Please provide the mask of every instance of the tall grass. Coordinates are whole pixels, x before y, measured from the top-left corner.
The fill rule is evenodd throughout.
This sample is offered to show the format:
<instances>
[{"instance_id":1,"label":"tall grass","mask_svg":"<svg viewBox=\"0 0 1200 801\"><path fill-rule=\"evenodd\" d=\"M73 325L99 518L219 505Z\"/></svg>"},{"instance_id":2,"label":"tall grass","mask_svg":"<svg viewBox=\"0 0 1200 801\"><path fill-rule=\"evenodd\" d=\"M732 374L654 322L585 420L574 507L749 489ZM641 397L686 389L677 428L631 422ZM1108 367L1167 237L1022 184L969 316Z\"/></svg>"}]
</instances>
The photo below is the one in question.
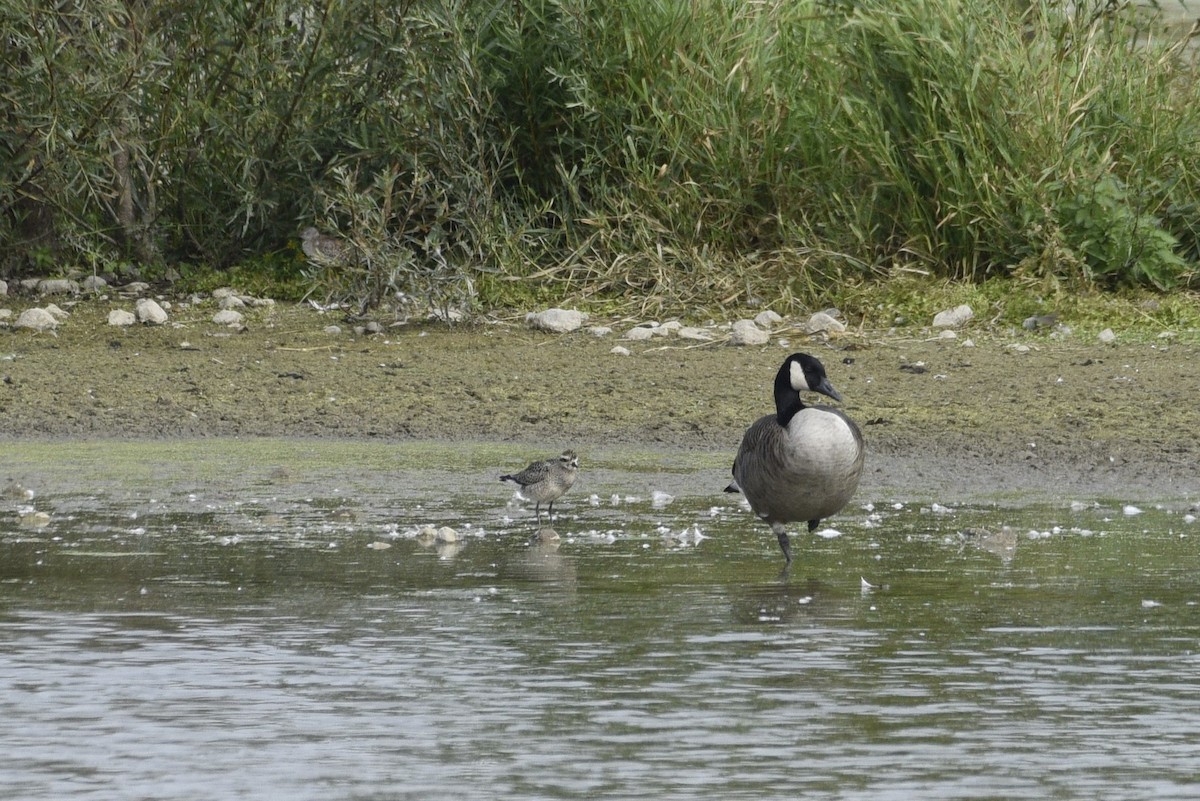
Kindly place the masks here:
<instances>
[{"instance_id":1,"label":"tall grass","mask_svg":"<svg viewBox=\"0 0 1200 801\"><path fill-rule=\"evenodd\" d=\"M668 233L673 247L712 248L717 260L753 253L778 267L753 276L775 286L826 280L857 264L879 272L905 265L940 275L977 278L1020 270L1107 281L1148 282L1165 288L1187 275L1196 252L1196 231L1185 210L1194 209L1198 115L1190 50L1136 40L1140 23L1131 10L1067 14L1056 6L953 0L867 1L844 7L818 3L705 4L682 14L674 3L640 5L637 29L623 28L629 59L614 95L635 101L626 111L629 146L614 159L629 178L628 206L614 200L615 220L640 219L658 242Z\"/></svg>"},{"instance_id":2,"label":"tall grass","mask_svg":"<svg viewBox=\"0 0 1200 801\"><path fill-rule=\"evenodd\" d=\"M282 251L311 222L347 238L361 257L350 270L312 270L314 290L362 301L423 297L430 305L518 302L524 298L636 299L648 306L813 302L829 285L906 270L969 280L1009 274L1067 283L1177 285L1192 280L1199 255L1200 104L1189 37L1165 38L1133 8L1100 0L1068 6L1049 0L610 0L413 0L397 9L368 0L127 2L0 1L0 238L7 243L3 272L203 262L219 267Z\"/></svg>"}]
</instances>

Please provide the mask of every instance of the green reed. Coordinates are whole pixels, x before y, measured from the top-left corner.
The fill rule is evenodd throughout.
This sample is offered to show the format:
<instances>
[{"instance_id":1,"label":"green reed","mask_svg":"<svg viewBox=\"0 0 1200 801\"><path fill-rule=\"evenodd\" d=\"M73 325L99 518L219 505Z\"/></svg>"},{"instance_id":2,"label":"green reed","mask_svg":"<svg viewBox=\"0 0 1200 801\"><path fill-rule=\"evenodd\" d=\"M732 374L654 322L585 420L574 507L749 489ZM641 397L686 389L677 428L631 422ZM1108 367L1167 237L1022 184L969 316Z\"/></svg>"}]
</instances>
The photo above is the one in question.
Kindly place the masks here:
<instances>
[{"instance_id":1,"label":"green reed","mask_svg":"<svg viewBox=\"0 0 1200 801\"><path fill-rule=\"evenodd\" d=\"M353 271L311 270L318 293L381 302L390 294L463 306L566 299L654 308L813 303L838 287L897 273L974 280L1008 276L1086 286L1144 285L1164 289L1191 283L1200 253L1198 173L1200 114L1190 32L1168 31L1135 7L1100 1L1069 6L1047 0L612 0L418 0L387 10L368 0L292 5L276 0L251 6L224 0L144 6L0 0L0 67L6 124L0 131L0 235L10 244L0 268L5 274L138 267L149 273L174 264L275 265L308 223L342 234L360 250Z\"/></svg>"}]
</instances>

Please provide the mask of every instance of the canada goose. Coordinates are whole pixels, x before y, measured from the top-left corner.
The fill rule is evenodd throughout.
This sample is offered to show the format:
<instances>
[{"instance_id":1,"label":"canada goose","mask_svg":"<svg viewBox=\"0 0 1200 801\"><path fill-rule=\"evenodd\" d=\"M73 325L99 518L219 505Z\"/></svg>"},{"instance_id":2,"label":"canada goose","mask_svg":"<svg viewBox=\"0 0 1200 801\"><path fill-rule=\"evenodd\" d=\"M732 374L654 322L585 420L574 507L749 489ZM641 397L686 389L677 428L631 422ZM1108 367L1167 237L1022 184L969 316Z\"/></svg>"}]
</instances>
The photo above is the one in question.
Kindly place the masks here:
<instances>
[{"instance_id":1,"label":"canada goose","mask_svg":"<svg viewBox=\"0 0 1200 801\"><path fill-rule=\"evenodd\" d=\"M535 502L535 519L540 520L540 503L549 501L549 515L552 516L553 502L570 489L576 478L578 470L578 458L573 450L567 450L555 459L534 462L518 473L501 475L500 481L512 481L520 487L520 494L526 498Z\"/></svg>"},{"instance_id":2,"label":"canada goose","mask_svg":"<svg viewBox=\"0 0 1200 801\"><path fill-rule=\"evenodd\" d=\"M789 566L792 559L785 523L807 521L809 532L814 531L821 520L841 510L858 487L864 460L864 443L859 427L841 411L827 406L804 406L800 392L809 391L820 393L840 401L842 396L832 387L820 362L809 354L797 353L788 356L775 377L774 390L776 413L760 418L746 430L732 468L734 480L725 491L743 493L756 515L771 525Z\"/></svg>"}]
</instances>

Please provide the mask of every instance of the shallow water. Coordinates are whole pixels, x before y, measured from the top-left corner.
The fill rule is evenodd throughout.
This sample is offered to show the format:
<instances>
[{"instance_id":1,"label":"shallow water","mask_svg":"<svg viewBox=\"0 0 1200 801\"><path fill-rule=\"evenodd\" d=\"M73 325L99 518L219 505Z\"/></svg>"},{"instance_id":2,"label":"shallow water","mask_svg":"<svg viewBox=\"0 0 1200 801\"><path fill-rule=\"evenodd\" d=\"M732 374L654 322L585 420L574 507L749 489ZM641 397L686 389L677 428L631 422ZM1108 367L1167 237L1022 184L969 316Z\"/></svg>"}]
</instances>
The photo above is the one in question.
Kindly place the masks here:
<instances>
[{"instance_id":1,"label":"shallow water","mask_svg":"<svg viewBox=\"0 0 1200 801\"><path fill-rule=\"evenodd\" d=\"M872 486L820 536L795 535L798 564L786 575L773 536L721 490L727 454L585 452L581 483L556 507L558 544L530 544L531 516L494 477L537 455L515 447L216 440L195 442L3 445L6 475L35 493L31 500L12 488L0 507L0 799L216 798L361 799L752 798L756 799L1193 798L1200 792L1197 526L1184 500L1154 504L1135 499L1011 499L899 498ZM439 544L417 535L422 525L452 526L459 541Z\"/></svg>"}]
</instances>

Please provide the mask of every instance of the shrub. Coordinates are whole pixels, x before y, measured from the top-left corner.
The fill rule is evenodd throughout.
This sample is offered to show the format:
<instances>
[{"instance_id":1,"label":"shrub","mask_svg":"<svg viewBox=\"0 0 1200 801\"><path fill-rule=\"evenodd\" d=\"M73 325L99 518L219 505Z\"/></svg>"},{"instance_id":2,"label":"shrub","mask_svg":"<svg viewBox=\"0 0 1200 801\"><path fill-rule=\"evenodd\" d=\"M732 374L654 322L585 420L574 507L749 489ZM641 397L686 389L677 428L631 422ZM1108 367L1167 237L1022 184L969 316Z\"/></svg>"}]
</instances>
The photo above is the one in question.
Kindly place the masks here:
<instances>
[{"instance_id":1,"label":"shrub","mask_svg":"<svg viewBox=\"0 0 1200 801\"><path fill-rule=\"evenodd\" d=\"M154 3L0 0L0 116L0 237L10 244L0 270L91 269L201 262L220 268L287 251L300 229L314 223L355 243L361 258L351 270L312 269L313 292L369 304L391 294L452 307L561 294L663 305L806 301L830 284L905 268L945 277L983 279L1012 273L1169 287L1191 276L1200 248L1195 212L1200 206L1200 100L1186 39L1166 40L1134 7L1100 0L1068 6L1049 0L764 0L611 0L411 0L398 8L364 0L244 3L222 0Z\"/></svg>"}]
</instances>

